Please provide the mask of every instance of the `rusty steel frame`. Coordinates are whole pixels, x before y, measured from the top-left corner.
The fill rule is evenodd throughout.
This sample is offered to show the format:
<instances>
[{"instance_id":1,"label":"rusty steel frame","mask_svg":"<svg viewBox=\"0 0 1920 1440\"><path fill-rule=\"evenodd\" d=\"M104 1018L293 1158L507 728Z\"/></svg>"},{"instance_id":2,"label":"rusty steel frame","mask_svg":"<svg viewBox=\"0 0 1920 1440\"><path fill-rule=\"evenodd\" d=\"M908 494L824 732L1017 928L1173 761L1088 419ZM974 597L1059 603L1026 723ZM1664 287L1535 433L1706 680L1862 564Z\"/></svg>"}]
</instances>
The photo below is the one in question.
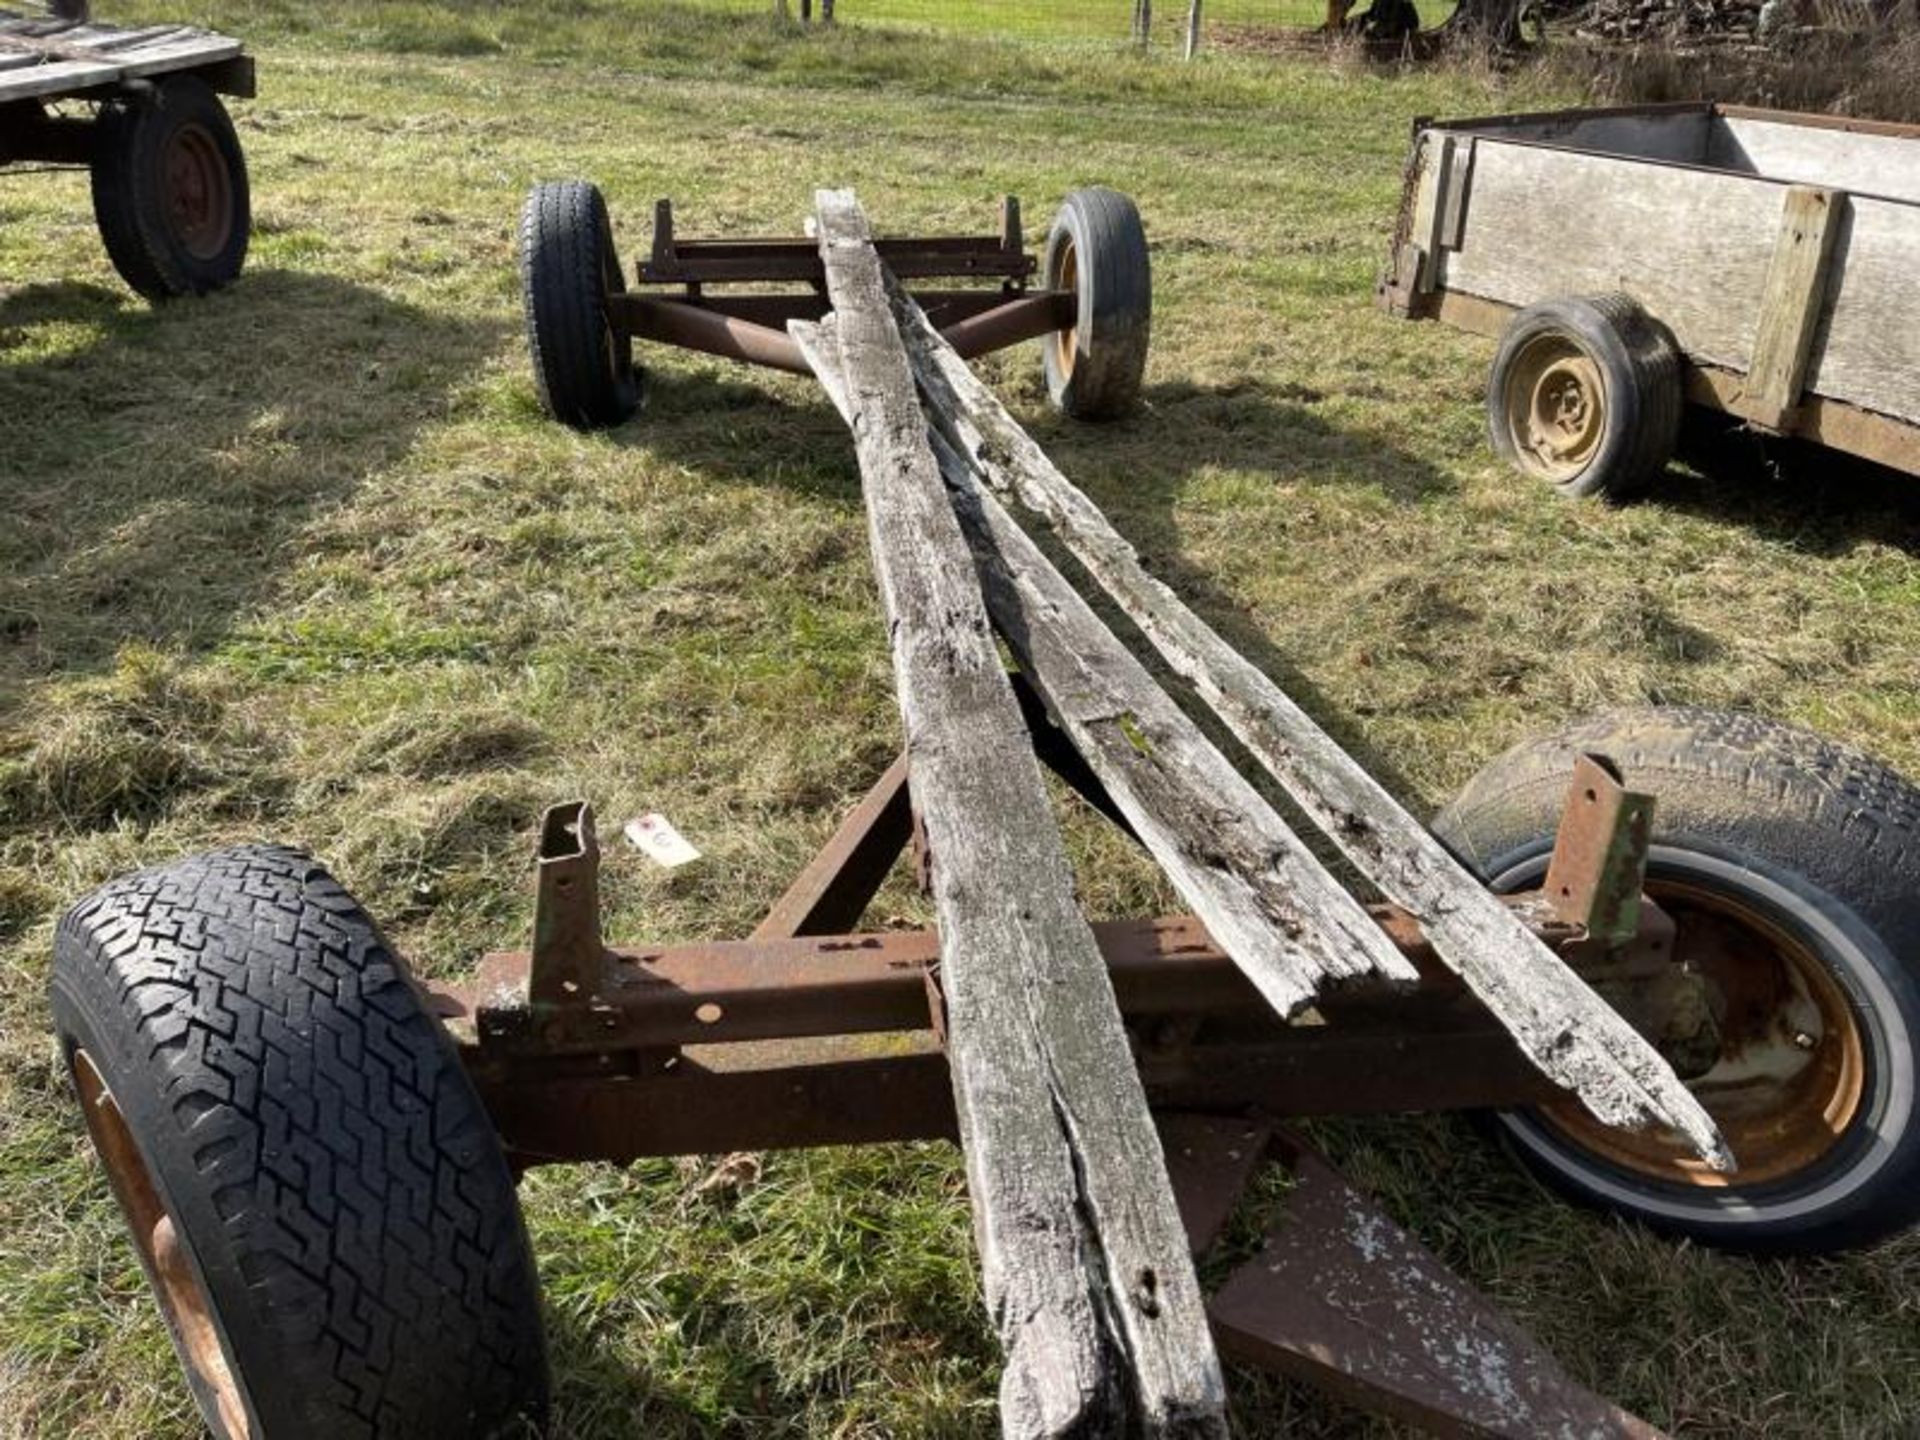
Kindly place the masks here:
<instances>
[{"instance_id":1,"label":"rusty steel frame","mask_svg":"<svg viewBox=\"0 0 1920 1440\"><path fill-rule=\"evenodd\" d=\"M915 835L908 763L894 763L746 940L651 946L607 945L598 922L598 849L590 810L579 802L551 809L540 834L534 946L485 956L472 980L431 991L517 1165L951 1136L954 1120L940 1036L936 937L926 929L857 934L853 928ZM1279 1019L1190 916L1095 925L1150 1099L1159 1108L1286 1117L1500 1107L1538 1103L1557 1094L1456 976L1436 963L1415 921L1384 904L1371 912L1421 974L1414 987L1342 986L1292 1022ZM1628 976L1658 967L1672 926L1650 901L1629 907L1644 868L1651 800L1625 791L1604 761L1586 757L1575 773L1551 871L1565 886L1508 901L1546 943L1573 957L1610 957ZM1106 798L1035 723L1036 747L1096 806ZM1634 932L1619 929L1629 908L1638 909Z\"/></svg>"},{"instance_id":2,"label":"rusty steel frame","mask_svg":"<svg viewBox=\"0 0 1920 1440\"><path fill-rule=\"evenodd\" d=\"M639 289L614 291L605 297L609 322L623 335L796 374L813 373L785 327L792 320L819 320L826 312L824 273L815 240L799 237L731 240L677 239L671 201L656 202L651 249L635 270ZM1071 328L1077 320L1077 297L1070 291L1028 289L1038 267L1023 245L1018 199L1003 200L999 233L992 236L889 237L875 241L877 251L903 282L945 279L997 282L996 288L914 289L913 295L957 352L968 359ZM709 293L708 287L755 283L807 287L772 293Z\"/></svg>"},{"instance_id":3,"label":"rusty steel frame","mask_svg":"<svg viewBox=\"0 0 1920 1440\"><path fill-rule=\"evenodd\" d=\"M1417 985L1336 987L1303 1016L1282 1022L1191 916L1095 925L1196 1256L1214 1246L1260 1166L1278 1159L1297 1179L1283 1225L1213 1295L1208 1311L1222 1354L1319 1384L1335 1396L1449 1436L1523 1437L1568 1427L1627 1440L1657 1440L1659 1431L1580 1386L1544 1351L1275 1122L1287 1116L1478 1109L1536 1104L1559 1095L1455 975L1438 964L1412 917L1389 905L1371 912L1419 972ZM598 920L598 847L591 811L580 801L551 808L540 831L533 947L487 955L469 983L427 987L516 1172L552 1163L957 1138L932 931L853 931L903 854L918 852L909 760L900 756L855 807L746 940L635 947L606 945ZM1672 923L1641 893L1653 800L1627 791L1603 756L1579 758L1543 892L1507 900L1548 945L1626 971L1656 969L1671 953ZM1040 756L1091 804L1113 816L1110 799L1015 677ZM1461 1344L1515 1378L1489 1391L1480 1364L1460 1364Z\"/></svg>"}]
</instances>

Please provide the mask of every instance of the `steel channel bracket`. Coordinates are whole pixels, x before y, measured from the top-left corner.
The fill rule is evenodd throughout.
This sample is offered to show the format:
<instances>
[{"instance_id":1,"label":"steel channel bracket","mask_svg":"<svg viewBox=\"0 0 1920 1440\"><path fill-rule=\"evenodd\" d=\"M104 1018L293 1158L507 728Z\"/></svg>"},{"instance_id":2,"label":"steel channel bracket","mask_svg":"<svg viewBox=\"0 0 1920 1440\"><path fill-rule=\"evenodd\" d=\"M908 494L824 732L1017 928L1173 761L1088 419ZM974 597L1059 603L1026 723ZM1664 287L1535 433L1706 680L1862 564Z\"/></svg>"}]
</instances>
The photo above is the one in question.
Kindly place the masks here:
<instances>
[{"instance_id":1,"label":"steel channel bracket","mask_svg":"<svg viewBox=\"0 0 1920 1440\"><path fill-rule=\"evenodd\" d=\"M537 880L533 942L525 987L504 987L483 999L474 1016L481 1038L537 1034L557 1046L606 1027L613 1012L602 996L610 960L600 930L598 883L600 852L590 806L582 800L551 806L544 814L537 853Z\"/></svg>"},{"instance_id":2,"label":"steel channel bracket","mask_svg":"<svg viewBox=\"0 0 1920 1440\"><path fill-rule=\"evenodd\" d=\"M1546 899L1557 919L1583 928L1588 938L1611 950L1634 941L1639 931L1644 880L1655 797L1627 790L1613 761L1596 754L1581 754L1577 759L1544 884Z\"/></svg>"}]
</instances>

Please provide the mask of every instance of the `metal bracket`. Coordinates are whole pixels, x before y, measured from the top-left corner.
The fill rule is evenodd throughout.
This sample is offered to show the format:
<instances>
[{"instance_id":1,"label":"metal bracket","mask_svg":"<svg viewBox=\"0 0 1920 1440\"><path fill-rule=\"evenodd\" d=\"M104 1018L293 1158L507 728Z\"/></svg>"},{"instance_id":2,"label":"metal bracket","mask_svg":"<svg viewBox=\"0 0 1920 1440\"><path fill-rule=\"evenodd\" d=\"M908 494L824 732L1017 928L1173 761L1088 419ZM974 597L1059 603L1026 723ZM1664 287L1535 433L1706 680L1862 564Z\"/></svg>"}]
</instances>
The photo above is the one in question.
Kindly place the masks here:
<instances>
[{"instance_id":1,"label":"metal bracket","mask_svg":"<svg viewBox=\"0 0 1920 1440\"><path fill-rule=\"evenodd\" d=\"M1626 945L1638 935L1642 892L1655 799L1652 795L1626 790L1619 769L1605 756L1583 753L1576 761L1545 882L1545 897L1557 919L1583 928L1588 938L1610 948Z\"/></svg>"},{"instance_id":2,"label":"metal bracket","mask_svg":"<svg viewBox=\"0 0 1920 1440\"><path fill-rule=\"evenodd\" d=\"M599 921L598 894L599 849L590 806L582 800L551 806L544 814L537 856L538 880L528 992L533 1007L583 1007L595 996L607 958Z\"/></svg>"}]
</instances>

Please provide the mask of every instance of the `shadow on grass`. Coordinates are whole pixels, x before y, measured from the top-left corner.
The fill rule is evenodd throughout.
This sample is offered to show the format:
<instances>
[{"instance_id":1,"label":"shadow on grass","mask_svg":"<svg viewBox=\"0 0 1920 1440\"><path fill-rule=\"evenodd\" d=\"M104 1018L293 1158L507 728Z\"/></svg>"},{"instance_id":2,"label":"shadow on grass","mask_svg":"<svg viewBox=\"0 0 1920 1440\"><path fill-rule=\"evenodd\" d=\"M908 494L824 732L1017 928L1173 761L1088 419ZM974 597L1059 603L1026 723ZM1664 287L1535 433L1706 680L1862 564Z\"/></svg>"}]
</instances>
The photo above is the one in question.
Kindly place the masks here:
<instances>
[{"instance_id":1,"label":"shadow on grass","mask_svg":"<svg viewBox=\"0 0 1920 1440\"><path fill-rule=\"evenodd\" d=\"M1239 651L1274 679L1392 792L1415 793L1387 757L1368 746L1350 719L1332 709L1266 633L1236 598L1182 552L1176 510L1195 488L1218 474L1274 489L1370 488L1389 506L1415 505L1454 491L1452 478L1375 434L1339 428L1310 408L1321 398L1308 390L1253 382L1218 389L1177 382L1148 387L1140 412L1116 423L1087 425L1049 411L1030 426L1035 438L1140 551L1143 562ZM745 369L720 375L655 373L642 417L615 432L616 441L751 483L858 503L859 482L845 428L822 395L817 403L794 402ZM1154 664L1150 646L1102 600L1094 586L1035 523L1028 526L1143 658ZM1036 378L998 387L1009 401L1030 415L1043 402Z\"/></svg>"},{"instance_id":2,"label":"shadow on grass","mask_svg":"<svg viewBox=\"0 0 1920 1440\"><path fill-rule=\"evenodd\" d=\"M1683 431L1678 466L1670 468L1641 502L1730 523L1823 559L1843 555L1863 543L1885 544L1911 555L1920 554L1920 478L1805 441L1763 436L1723 417L1690 413Z\"/></svg>"},{"instance_id":3,"label":"shadow on grass","mask_svg":"<svg viewBox=\"0 0 1920 1440\"><path fill-rule=\"evenodd\" d=\"M346 499L366 475L404 456L419 429L443 412L450 387L497 339L493 327L420 309L349 281L305 272L252 271L227 293L153 308L123 292L72 282L29 286L0 296L0 413L8 419L0 463L0 704L28 677L102 668L126 640L193 649L212 646L293 560L293 540L316 516Z\"/></svg>"}]
</instances>

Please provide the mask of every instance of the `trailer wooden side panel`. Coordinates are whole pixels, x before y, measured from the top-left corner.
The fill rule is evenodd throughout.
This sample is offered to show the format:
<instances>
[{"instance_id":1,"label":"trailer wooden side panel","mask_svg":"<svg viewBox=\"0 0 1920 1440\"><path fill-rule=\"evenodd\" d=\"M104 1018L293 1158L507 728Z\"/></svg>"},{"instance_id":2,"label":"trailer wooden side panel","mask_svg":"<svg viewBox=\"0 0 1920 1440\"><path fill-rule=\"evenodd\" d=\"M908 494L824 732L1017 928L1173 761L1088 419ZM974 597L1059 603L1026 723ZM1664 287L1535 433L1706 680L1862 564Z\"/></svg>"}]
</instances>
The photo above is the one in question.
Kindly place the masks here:
<instances>
[{"instance_id":1,"label":"trailer wooden side panel","mask_svg":"<svg viewBox=\"0 0 1920 1440\"><path fill-rule=\"evenodd\" d=\"M1435 273L1440 288L1516 307L1555 297L1625 291L1668 327L1691 362L1741 372L1751 370L1771 265L1791 186L1780 179L1490 139L1476 136L1453 216L1434 216L1431 233L1457 242L1439 245ZM1806 391L1909 422L1920 422L1920 212L1920 204L1842 193L1827 273L1825 300L1807 364ZM1920 160L1920 142L1826 130L1827 142L1872 140L1901 145Z\"/></svg>"},{"instance_id":2,"label":"trailer wooden side panel","mask_svg":"<svg viewBox=\"0 0 1920 1440\"><path fill-rule=\"evenodd\" d=\"M1920 205L1852 196L1844 204L1833 249L1824 323L1815 336L1806 386L1811 392L1911 422L1920 422ZM1908 142L1918 152L1920 143Z\"/></svg>"},{"instance_id":3,"label":"trailer wooden side panel","mask_svg":"<svg viewBox=\"0 0 1920 1440\"><path fill-rule=\"evenodd\" d=\"M1731 113L1714 121L1705 163L1727 171L1841 189L1866 195L1920 203L1920 137L1846 129L1833 126Z\"/></svg>"},{"instance_id":4,"label":"trailer wooden side panel","mask_svg":"<svg viewBox=\"0 0 1920 1440\"><path fill-rule=\"evenodd\" d=\"M1437 276L1442 287L1519 307L1550 298L1625 291L1668 326L1685 352L1695 360L1745 371L1751 363L1758 309L1780 221L1785 187L1750 177L1483 138L1474 141L1459 248L1440 252Z\"/></svg>"}]
</instances>

